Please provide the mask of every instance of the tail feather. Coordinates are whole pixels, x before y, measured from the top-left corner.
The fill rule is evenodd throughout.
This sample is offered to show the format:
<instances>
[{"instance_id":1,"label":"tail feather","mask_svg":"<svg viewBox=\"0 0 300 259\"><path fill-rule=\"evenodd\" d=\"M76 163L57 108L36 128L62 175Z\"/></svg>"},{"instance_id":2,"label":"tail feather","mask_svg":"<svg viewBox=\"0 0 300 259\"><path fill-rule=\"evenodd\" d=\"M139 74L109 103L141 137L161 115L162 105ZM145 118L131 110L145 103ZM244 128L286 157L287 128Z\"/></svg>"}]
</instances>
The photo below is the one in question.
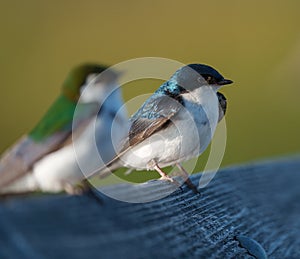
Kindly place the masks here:
<instances>
[{"instance_id":1,"label":"tail feather","mask_svg":"<svg viewBox=\"0 0 300 259\"><path fill-rule=\"evenodd\" d=\"M20 147L25 146L27 139L24 137L19 141L11 148L5 152L0 161L0 187L3 187L10 183L20 176L25 174L29 169L29 163L22 156L20 151Z\"/></svg>"},{"instance_id":2,"label":"tail feather","mask_svg":"<svg viewBox=\"0 0 300 259\"><path fill-rule=\"evenodd\" d=\"M39 186L37 181L33 174L30 173L18 179L12 183L3 187L0 188L0 196L10 194L28 193L30 192L39 191Z\"/></svg>"},{"instance_id":3,"label":"tail feather","mask_svg":"<svg viewBox=\"0 0 300 259\"><path fill-rule=\"evenodd\" d=\"M18 178L23 176L29 172L35 162L37 161L45 155L55 150L67 136L68 132L57 132L41 142L37 142L33 140L28 136L24 136L19 140L9 149L3 155L0 160L0 188L6 186L11 183Z\"/></svg>"},{"instance_id":4,"label":"tail feather","mask_svg":"<svg viewBox=\"0 0 300 259\"><path fill-rule=\"evenodd\" d=\"M129 139L127 138L122 141L123 143L119 146L121 146L120 150L114 158L107 163L101 168L100 168L92 173L90 176L90 178L96 175L97 175L101 178L104 178L111 174L113 171L122 167L124 167L124 165L120 159L130 148L129 141Z\"/></svg>"},{"instance_id":5,"label":"tail feather","mask_svg":"<svg viewBox=\"0 0 300 259\"><path fill-rule=\"evenodd\" d=\"M113 173L113 171L118 169L122 167L122 165L119 159L114 159L114 160L104 166L98 170L93 173L90 177L92 177L96 175L100 178L102 179L108 176Z\"/></svg>"}]
</instances>

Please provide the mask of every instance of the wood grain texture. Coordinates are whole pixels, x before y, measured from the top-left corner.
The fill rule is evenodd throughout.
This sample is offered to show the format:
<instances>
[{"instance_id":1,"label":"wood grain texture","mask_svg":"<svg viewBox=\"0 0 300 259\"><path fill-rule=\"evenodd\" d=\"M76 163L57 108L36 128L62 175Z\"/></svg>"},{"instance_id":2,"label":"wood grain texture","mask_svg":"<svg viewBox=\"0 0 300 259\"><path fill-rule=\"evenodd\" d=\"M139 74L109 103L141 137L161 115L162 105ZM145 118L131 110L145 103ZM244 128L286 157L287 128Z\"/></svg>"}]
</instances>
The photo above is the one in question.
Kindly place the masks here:
<instances>
[{"instance_id":1,"label":"wood grain texture","mask_svg":"<svg viewBox=\"0 0 300 259\"><path fill-rule=\"evenodd\" d=\"M63 195L11 199L0 202L0 258L166 258L253 258L245 247L240 247L235 237L240 235L255 239L264 249L270 258L300 258L300 158L295 158L229 168L221 170L207 187L201 190L201 195L196 195L185 187L163 199L148 203L134 204L117 201L100 194L98 201L91 193L80 196L71 196ZM148 184L143 184L133 188L119 186L109 187L130 196L142 188L147 195L156 195L153 189L148 187L152 185L162 192L169 188L168 184L157 181L153 181ZM197 184L200 174L192 176L192 181Z\"/></svg>"}]
</instances>

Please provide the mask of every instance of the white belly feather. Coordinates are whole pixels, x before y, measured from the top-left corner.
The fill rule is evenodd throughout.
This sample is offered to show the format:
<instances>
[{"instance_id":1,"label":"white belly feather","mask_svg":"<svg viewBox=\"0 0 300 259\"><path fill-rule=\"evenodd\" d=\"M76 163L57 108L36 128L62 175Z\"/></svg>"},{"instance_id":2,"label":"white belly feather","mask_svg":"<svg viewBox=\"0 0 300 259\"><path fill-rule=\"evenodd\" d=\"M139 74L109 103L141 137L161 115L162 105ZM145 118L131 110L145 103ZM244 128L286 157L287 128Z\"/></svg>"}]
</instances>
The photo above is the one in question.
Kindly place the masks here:
<instances>
[{"instance_id":1,"label":"white belly feather","mask_svg":"<svg viewBox=\"0 0 300 259\"><path fill-rule=\"evenodd\" d=\"M186 109L182 110L172 118L173 124L170 124L167 128L156 133L124 154L121 159L124 166L134 168L138 170L153 170L154 162L158 164L161 168L185 161L198 156L207 148L212 138L216 128L219 114L218 101L215 90L214 92L210 87L205 87L205 86L183 95L184 104Z\"/></svg>"}]
</instances>

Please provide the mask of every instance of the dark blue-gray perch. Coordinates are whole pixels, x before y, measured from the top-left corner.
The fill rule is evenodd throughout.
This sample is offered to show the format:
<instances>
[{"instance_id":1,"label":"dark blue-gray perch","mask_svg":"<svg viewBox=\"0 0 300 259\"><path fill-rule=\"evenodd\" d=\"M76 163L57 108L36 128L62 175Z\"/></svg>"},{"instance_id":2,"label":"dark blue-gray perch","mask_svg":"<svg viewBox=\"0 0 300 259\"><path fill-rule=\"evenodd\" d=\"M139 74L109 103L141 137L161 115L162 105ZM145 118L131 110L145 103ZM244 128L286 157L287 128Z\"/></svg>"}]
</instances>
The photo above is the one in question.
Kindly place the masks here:
<instances>
[{"instance_id":1,"label":"dark blue-gray perch","mask_svg":"<svg viewBox=\"0 0 300 259\"><path fill-rule=\"evenodd\" d=\"M201 195L196 195L186 187L163 199L148 203L134 204L116 201L100 194L100 203L90 194L79 196L62 195L11 199L0 202L0 258L156 258L255 258L249 254L265 259L264 250L269 258L300 258L300 158L276 161L231 168L221 170L207 187L201 191ZM161 192L168 184L156 181L149 184L156 185ZM192 181L197 184L200 174L192 176ZM137 188L128 188L127 195ZM148 183L137 187L147 189Z\"/></svg>"}]
</instances>

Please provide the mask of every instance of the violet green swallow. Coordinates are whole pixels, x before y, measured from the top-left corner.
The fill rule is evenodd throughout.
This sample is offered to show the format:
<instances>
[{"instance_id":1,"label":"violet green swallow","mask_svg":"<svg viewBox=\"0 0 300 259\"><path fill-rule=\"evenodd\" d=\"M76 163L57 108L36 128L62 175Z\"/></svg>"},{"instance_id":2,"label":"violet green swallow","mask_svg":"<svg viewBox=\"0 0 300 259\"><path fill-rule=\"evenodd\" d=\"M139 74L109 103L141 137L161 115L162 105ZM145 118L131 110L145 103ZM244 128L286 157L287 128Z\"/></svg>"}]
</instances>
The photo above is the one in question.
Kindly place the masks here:
<instances>
[{"instance_id":1,"label":"violet green swallow","mask_svg":"<svg viewBox=\"0 0 300 259\"><path fill-rule=\"evenodd\" d=\"M69 74L63 84L61 94L56 100L38 124L28 134L24 136L3 155L0 161L0 193L7 193L37 191L58 192L64 190L71 193L76 192L74 186L85 178L77 162L79 160L87 163L92 170L104 164L91 155L91 141L96 140L99 147L106 156L106 162L113 158L115 154L111 140L111 127L114 120L120 130L115 137L123 137L122 130L127 122L126 112L117 113L123 103L120 91L117 84L118 74L104 66L93 64L83 64L73 69ZM73 117L76 106L79 111L75 127L73 124L73 136L77 134L77 154L75 154L72 143L72 129ZM91 125L91 120L97 116L96 125ZM95 138L90 137L96 132ZM82 96L78 102L81 92Z\"/></svg>"},{"instance_id":2,"label":"violet green swallow","mask_svg":"<svg viewBox=\"0 0 300 259\"><path fill-rule=\"evenodd\" d=\"M226 109L226 100L224 96L216 91L223 86L232 83L232 81L224 78L220 73L210 66L199 64L191 64L181 68L174 73L169 80L162 84L154 94L150 96L136 113L129 120L130 128L128 136L124 141L123 147L115 158L98 171L100 175L105 175L115 169L121 167L126 167L138 170L155 170L160 174L162 179L174 181L161 169L168 166L176 166L186 175L187 173L181 165L181 163L195 157L198 157L208 146L214 134L217 124L224 116Z\"/></svg>"}]
</instances>

